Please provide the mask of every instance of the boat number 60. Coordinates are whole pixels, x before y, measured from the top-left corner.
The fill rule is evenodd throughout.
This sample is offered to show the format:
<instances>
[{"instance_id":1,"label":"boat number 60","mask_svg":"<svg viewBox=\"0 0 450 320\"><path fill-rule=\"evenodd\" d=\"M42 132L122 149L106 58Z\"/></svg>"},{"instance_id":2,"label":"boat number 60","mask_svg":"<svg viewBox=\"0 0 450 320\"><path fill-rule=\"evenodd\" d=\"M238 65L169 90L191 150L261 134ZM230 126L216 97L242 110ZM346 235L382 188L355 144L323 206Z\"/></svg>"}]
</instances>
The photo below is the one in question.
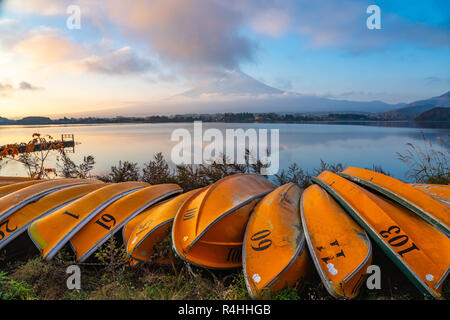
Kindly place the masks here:
<instances>
[{"instance_id":1,"label":"boat number 60","mask_svg":"<svg viewBox=\"0 0 450 320\"><path fill-rule=\"evenodd\" d=\"M271 233L269 230L263 230L256 233L250 238L252 242L257 242L257 246L255 248L252 244L251 248L256 251L261 251L265 250L271 246L272 242L273 241L267 238Z\"/></svg>"}]
</instances>

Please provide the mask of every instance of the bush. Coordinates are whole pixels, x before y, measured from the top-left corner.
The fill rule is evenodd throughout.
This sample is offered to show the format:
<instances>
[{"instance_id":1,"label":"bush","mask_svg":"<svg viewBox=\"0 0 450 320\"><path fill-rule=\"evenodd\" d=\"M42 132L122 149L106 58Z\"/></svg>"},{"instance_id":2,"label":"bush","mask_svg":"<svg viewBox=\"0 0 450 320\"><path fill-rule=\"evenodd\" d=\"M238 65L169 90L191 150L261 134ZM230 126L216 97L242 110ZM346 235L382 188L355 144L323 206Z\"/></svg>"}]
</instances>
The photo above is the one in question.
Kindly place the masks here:
<instances>
[{"instance_id":1,"label":"bush","mask_svg":"<svg viewBox=\"0 0 450 320\"><path fill-rule=\"evenodd\" d=\"M99 179L105 182L110 182L115 183L131 181L139 181L140 177L138 164L126 161L119 161L118 166L112 166L110 173L104 176L98 176L98 180Z\"/></svg>"},{"instance_id":2,"label":"bush","mask_svg":"<svg viewBox=\"0 0 450 320\"><path fill-rule=\"evenodd\" d=\"M438 144L438 148L428 139L427 139L422 131L422 135L423 145L414 145L411 143L406 144L408 147L404 154L400 153L397 153L398 159L405 163L410 167L406 174L407 178L417 183L438 184L450 184L450 165L449 161L450 151L450 147L443 138L437 138Z\"/></svg>"},{"instance_id":3,"label":"bush","mask_svg":"<svg viewBox=\"0 0 450 320\"><path fill-rule=\"evenodd\" d=\"M35 298L32 289L30 285L23 281L18 282L14 280L8 278L6 272L0 272L0 300L31 300Z\"/></svg>"}]
</instances>

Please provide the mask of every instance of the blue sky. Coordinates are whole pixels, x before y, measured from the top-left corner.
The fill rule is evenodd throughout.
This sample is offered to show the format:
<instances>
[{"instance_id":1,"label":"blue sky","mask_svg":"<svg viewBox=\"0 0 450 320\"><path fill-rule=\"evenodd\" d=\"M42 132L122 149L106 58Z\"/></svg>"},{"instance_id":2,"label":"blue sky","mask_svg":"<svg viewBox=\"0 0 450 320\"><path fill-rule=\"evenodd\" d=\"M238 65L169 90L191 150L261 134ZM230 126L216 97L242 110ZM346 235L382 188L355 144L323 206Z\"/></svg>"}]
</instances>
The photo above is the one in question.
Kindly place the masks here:
<instances>
[{"instance_id":1,"label":"blue sky","mask_svg":"<svg viewBox=\"0 0 450 320\"><path fill-rule=\"evenodd\" d=\"M321 0L315 1L293 0L138 0L131 1L111 0L5 0L2 6L0 17L0 116L15 117L34 114L50 114L129 107L160 101L201 84L221 77L228 70L240 70L269 85L286 91L332 98L362 101L380 100L390 103L409 102L442 94L450 89L450 1L392 1ZM367 7L372 4L379 5L381 12L381 30L370 30L366 27ZM66 27L67 6L77 4L81 10L81 29L71 30Z\"/></svg>"}]
</instances>

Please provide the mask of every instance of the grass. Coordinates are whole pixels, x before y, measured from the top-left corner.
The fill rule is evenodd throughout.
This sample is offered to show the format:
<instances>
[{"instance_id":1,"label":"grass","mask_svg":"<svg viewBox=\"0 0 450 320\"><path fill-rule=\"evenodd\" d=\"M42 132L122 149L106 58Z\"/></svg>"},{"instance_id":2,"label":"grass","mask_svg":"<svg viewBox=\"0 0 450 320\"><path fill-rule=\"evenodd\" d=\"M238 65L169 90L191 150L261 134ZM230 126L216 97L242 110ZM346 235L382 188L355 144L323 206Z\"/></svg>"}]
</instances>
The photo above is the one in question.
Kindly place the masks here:
<instances>
[{"instance_id":1,"label":"grass","mask_svg":"<svg viewBox=\"0 0 450 320\"><path fill-rule=\"evenodd\" d=\"M30 285L23 281L19 282L13 279L9 278L5 272L0 272L0 300L33 300L35 297L32 289Z\"/></svg>"},{"instance_id":2,"label":"grass","mask_svg":"<svg viewBox=\"0 0 450 320\"><path fill-rule=\"evenodd\" d=\"M189 266L179 260L175 261L174 265L164 265L153 263L144 263L131 268L120 264L108 265L108 259L103 260L105 265L94 264L80 265L81 271L81 290L68 290L66 286L67 275L65 270L70 264L70 250L66 247L54 260L47 262L36 256L29 259L4 265L0 274L0 299L27 300L31 299L46 300L205 300L245 300L250 298L246 288L244 277L241 269L226 271L211 271ZM379 265L382 271L382 290L369 290L363 285L360 294L357 299L368 300L388 300L423 299L422 295L384 254L379 248L373 247L373 264ZM332 300L321 281L316 271L305 281L301 287L291 287L270 295L270 299L279 300ZM103 257L107 256L106 252L116 255L116 261L121 258L121 250L116 249L111 251L111 244L106 244L99 250ZM448 288L445 293L448 298Z\"/></svg>"}]
</instances>

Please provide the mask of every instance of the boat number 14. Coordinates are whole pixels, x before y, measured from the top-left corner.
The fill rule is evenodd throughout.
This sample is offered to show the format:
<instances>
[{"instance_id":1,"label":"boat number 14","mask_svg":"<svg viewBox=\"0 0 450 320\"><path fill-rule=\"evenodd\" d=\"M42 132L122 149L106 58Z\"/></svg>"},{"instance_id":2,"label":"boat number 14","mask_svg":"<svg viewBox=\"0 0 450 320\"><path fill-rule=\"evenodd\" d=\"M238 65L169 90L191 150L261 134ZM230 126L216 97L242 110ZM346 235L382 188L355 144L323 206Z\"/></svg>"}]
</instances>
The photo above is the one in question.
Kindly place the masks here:
<instances>
[{"instance_id":1,"label":"boat number 14","mask_svg":"<svg viewBox=\"0 0 450 320\"><path fill-rule=\"evenodd\" d=\"M401 230L398 226L392 226L385 230L381 231L380 234L382 237L388 239L387 241L391 247L402 247L408 244L409 241L409 237L405 234L399 234ZM402 250L397 252L402 258L404 254L405 254L414 250L421 250L413 243L411 243L411 245L405 249Z\"/></svg>"}]
</instances>

